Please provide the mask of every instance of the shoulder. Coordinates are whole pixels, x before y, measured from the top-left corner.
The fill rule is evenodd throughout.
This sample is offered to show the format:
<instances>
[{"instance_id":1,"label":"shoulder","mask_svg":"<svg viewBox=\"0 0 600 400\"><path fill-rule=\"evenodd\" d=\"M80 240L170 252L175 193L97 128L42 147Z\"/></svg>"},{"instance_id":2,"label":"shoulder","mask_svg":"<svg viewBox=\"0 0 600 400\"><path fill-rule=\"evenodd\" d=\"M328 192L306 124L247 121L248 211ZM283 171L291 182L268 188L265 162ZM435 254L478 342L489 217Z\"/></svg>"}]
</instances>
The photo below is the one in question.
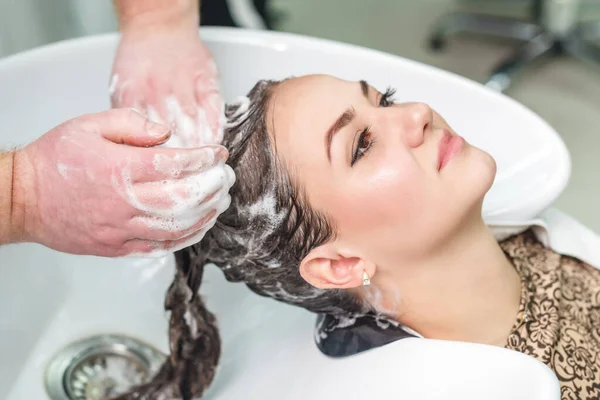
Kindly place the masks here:
<instances>
[{"instance_id":1,"label":"shoulder","mask_svg":"<svg viewBox=\"0 0 600 400\"><path fill-rule=\"evenodd\" d=\"M504 240L499 243L504 252L506 253L509 258L518 258L529 257L536 254L548 256L553 256L560 257L560 255L540 242L534 234L533 230L530 229L522 233L510 237Z\"/></svg>"},{"instance_id":2,"label":"shoulder","mask_svg":"<svg viewBox=\"0 0 600 400\"><path fill-rule=\"evenodd\" d=\"M587 270L588 269L598 271L598 269L575 257L561 254L551 248L547 247L537 238L532 229L530 229L522 233L510 237L500 242L500 246L510 259L526 259L539 266L541 262L546 263L550 262L563 267L582 267Z\"/></svg>"}]
</instances>

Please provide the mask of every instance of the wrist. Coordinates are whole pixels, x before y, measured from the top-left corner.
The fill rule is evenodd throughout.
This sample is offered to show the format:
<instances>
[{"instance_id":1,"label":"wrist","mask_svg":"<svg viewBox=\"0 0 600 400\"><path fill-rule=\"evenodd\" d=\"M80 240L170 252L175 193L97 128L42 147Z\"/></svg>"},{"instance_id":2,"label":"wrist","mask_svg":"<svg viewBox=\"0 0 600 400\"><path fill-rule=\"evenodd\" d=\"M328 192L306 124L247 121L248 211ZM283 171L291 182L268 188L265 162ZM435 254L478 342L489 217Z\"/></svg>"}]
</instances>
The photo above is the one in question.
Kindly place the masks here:
<instances>
[{"instance_id":1,"label":"wrist","mask_svg":"<svg viewBox=\"0 0 600 400\"><path fill-rule=\"evenodd\" d=\"M29 235L28 222L31 218L31 210L34 203L34 191L30 190L33 185L33 171L26 153L22 150L18 150L10 153L11 160L10 191L8 194L10 200L10 204L7 216L9 221L7 228L7 238L6 242L13 243L31 241L31 236Z\"/></svg>"},{"instance_id":2,"label":"wrist","mask_svg":"<svg viewBox=\"0 0 600 400\"><path fill-rule=\"evenodd\" d=\"M119 26L121 32L135 32L143 34L151 33L157 30L186 29L192 30L196 33L199 27L199 0L121 0L115 2L118 14Z\"/></svg>"},{"instance_id":3,"label":"wrist","mask_svg":"<svg viewBox=\"0 0 600 400\"><path fill-rule=\"evenodd\" d=\"M7 153L0 153L0 244L9 243L12 241L12 189L13 174L14 154L12 151Z\"/></svg>"}]
</instances>

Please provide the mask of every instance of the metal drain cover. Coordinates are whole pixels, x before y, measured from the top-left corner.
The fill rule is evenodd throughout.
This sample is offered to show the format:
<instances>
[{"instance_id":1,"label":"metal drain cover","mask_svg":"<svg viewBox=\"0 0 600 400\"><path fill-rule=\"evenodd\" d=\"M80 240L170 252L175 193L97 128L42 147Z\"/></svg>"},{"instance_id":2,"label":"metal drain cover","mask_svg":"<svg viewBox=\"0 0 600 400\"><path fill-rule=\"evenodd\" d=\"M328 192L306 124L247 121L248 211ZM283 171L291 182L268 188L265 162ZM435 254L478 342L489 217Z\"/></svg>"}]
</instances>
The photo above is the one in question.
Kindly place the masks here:
<instances>
[{"instance_id":1,"label":"metal drain cover","mask_svg":"<svg viewBox=\"0 0 600 400\"><path fill-rule=\"evenodd\" d=\"M151 346L130 337L119 335L101 335L74 342L63 349L53 358L46 372L45 381L46 390L52 400L104 400L121 394L135 386L149 381L159 369L165 359L165 355Z\"/></svg>"}]
</instances>

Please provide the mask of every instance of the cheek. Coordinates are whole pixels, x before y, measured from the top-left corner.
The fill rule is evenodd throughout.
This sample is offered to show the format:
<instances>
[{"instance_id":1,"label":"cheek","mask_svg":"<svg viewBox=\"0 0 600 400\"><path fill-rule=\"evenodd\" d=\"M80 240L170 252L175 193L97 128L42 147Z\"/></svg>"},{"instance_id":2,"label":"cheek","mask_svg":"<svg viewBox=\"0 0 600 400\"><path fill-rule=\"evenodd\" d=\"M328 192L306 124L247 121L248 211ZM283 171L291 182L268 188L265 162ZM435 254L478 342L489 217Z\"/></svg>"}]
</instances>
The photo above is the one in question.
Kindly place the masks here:
<instances>
[{"instance_id":1,"label":"cheek","mask_svg":"<svg viewBox=\"0 0 600 400\"><path fill-rule=\"evenodd\" d=\"M369 171L360 171L338 190L339 197L333 201L339 206L332 209L331 215L338 222L340 233L345 236L367 238L367 240L380 240L389 235L390 230L397 231L399 227L409 227L420 218L425 204L430 198L432 182L412 158L408 157L406 159L382 160L376 169Z\"/></svg>"}]
</instances>

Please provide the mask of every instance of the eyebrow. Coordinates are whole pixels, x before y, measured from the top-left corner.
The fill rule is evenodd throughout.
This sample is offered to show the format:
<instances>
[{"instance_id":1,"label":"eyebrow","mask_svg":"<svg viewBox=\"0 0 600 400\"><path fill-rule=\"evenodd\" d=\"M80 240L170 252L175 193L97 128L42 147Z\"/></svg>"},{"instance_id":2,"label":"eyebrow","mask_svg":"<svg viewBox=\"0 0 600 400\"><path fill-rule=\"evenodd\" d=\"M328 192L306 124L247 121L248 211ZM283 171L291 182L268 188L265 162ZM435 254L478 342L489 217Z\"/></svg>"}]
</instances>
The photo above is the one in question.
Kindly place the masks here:
<instances>
[{"instance_id":1,"label":"eyebrow","mask_svg":"<svg viewBox=\"0 0 600 400\"><path fill-rule=\"evenodd\" d=\"M346 126L351 123L356 115L355 111L353 107L349 107L340 115L327 131L325 138L326 151L329 162L331 162L331 146L334 135ZM369 90L369 86L367 82L363 80L359 81L361 88L362 93L364 97L368 99Z\"/></svg>"},{"instance_id":2,"label":"eyebrow","mask_svg":"<svg viewBox=\"0 0 600 400\"><path fill-rule=\"evenodd\" d=\"M360 80L359 82L361 86L362 94L363 92L364 97L368 98L369 90L369 84L364 80Z\"/></svg>"}]
</instances>

